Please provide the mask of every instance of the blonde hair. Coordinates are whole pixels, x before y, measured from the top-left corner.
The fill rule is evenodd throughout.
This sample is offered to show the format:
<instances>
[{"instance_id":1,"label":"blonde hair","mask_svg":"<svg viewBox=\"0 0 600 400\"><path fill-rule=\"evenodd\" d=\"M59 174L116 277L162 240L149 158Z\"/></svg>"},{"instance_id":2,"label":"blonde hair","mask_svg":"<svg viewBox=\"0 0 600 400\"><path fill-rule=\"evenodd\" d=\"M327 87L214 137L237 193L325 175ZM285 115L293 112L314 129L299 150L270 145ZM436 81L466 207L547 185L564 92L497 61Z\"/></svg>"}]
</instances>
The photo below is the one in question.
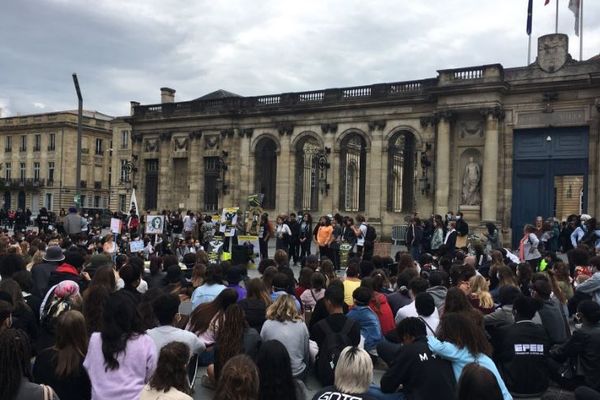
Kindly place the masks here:
<instances>
[{"instance_id":1,"label":"blonde hair","mask_svg":"<svg viewBox=\"0 0 600 400\"><path fill-rule=\"evenodd\" d=\"M302 320L298 312L295 301L294 302L294 297L288 294L283 294L276 299L275 302L268 307L266 313L266 318L270 320L275 320L280 322L291 321L293 322Z\"/></svg>"},{"instance_id":2,"label":"blonde hair","mask_svg":"<svg viewBox=\"0 0 600 400\"><path fill-rule=\"evenodd\" d=\"M482 308L491 308L495 305L493 299L489 291L489 285L485 278L480 275L475 275L469 279L471 293L477 297Z\"/></svg>"},{"instance_id":3,"label":"blonde hair","mask_svg":"<svg viewBox=\"0 0 600 400\"><path fill-rule=\"evenodd\" d=\"M370 355L364 350L354 346L348 346L343 349L338 359L334 374L334 385L338 390L346 393L359 394L367 392L371 383L373 376L373 365Z\"/></svg>"}]
</instances>

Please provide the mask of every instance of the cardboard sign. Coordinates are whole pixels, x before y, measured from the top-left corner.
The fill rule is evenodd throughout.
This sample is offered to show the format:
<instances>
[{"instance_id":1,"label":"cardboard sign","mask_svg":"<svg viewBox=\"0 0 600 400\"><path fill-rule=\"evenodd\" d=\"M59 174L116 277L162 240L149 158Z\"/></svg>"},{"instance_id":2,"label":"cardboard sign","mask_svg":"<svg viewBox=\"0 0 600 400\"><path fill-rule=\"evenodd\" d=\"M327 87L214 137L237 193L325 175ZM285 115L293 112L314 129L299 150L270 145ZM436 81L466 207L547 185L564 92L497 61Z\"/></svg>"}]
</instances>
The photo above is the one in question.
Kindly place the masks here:
<instances>
[{"instance_id":1,"label":"cardboard sign","mask_svg":"<svg viewBox=\"0 0 600 400\"><path fill-rule=\"evenodd\" d=\"M144 247L145 247L144 244L143 240L138 240L136 241L131 241L130 244L130 252L133 253L137 253L143 251Z\"/></svg>"},{"instance_id":2,"label":"cardboard sign","mask_svg":"<svg viewBox=\"0 0 600 400\"><path fill-rule=\"evenodd\" d=\"M119 234L121 233L121 226L122 222L120 219L116 218L111 218L110 226L110 230L112 233Z\"/></svg>"},{"instance_id":3,"label":"cardboard sign","mask_svg":"<svg viewBox=\"0 0 600 400\"><path fill-rule=\"evenodd\" d=\"M220 232L224 234L225 237L231 237L235 235L237 221L238 215L239 207L231 207L229 208L223 208L220 227Z\"/></svg>"},{"instance_id":4,"label":"cardboard sign","mask_svg":"<svg viewBox=\"0 0 600 400\"><path fill-rule=\"evenodd\" d=\"M146 218L146 225L145 234L162 234L164 227L164 216L160 215L148 215Z\"/></svg>"}]
</instances>

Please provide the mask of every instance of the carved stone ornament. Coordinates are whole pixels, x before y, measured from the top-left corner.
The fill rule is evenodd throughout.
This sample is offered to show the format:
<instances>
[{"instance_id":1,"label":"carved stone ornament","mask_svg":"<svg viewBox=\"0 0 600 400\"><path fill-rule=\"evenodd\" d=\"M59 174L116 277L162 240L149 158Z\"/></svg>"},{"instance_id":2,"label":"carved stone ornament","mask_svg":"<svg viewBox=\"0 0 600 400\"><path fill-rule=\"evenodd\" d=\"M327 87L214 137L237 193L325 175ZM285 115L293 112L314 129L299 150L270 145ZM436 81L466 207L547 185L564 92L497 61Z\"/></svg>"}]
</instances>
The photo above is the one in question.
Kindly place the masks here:
<instances>
[{"instance_id":1,"label":"carved stone ornament","mask_svg":"<svg viewBox=\"0 0 600 400\"><path fill-rule=\"evenodd\" d=\"M172 134L172 132L162 132L159 137L161 141L167 141L171 140Z\"/></svg>"},{"instance_id":2,"label":"carved stone ornament","mask_svg":"<svg viewBox=\"0 0 600 400\"><path fill-rule=\"evenodd\" d=\"M293 128L294 130L293 124L289 123L280 123L278 126L278 132L280 136L286 135L290 136L293 132Z\"/></svg>"},{"instance_id":3,"label":"carved stone ornament","mask_svg":"<svg viewBox=\"0 0 600 400\"><path fill-rule=\"evenodd\" d=\"M197 131L193 131L188 134L189 139L193 140L198 139L200 139L202 136L202 131L200 130L195 130Z\"/></svg>"},{"instance_id":4,"label":"carved stone ornament","mask_svg":"<svg viewBox=\"0 0 600 400\"><path fill-rule=\"evenodd\" d=\"M251 138L253 134L254 130L254 128L244 128L239 130L239 135L240 137L244 137Z\"/></svg>"},{"instance_id":5,"label":"carved stone ornament","mask_svg":"<svg viewBox=\"0 0 600 400\"><path fill-rule=\"evenodd\" d=\"M503 120L505 117L505 113L504 109L500 106L495 106L495 107L480 109L480 114L485 117L484 118L491 115L494 118L498 120Z\"/></svg>"},{"instance_id":6,"label":"carved stone ornament","mask_svg":"<svg viewBox=\"0 0 600 400\"><path fill-rule=\"evenodd\" d=\"M205 136L205 149L210 149L219 148L220 137L216 135L212 135L210 136Z\"/></svg>"},{"instance_id":7,"label":"carved stone ornament","mask_svg":"<svg viewBox=\"0 0 600 400\"><path fill-rule=\"evenodd\" d=\"M432 126L432 127L436 125L438 121L438 117L434 114L435 115L424 116L420 118L420 123L422 128L423 127L424 128L428 126Z\"/></svg>"},{"instance_id":8,"label":"carved stone ornament","mask_svg":"<svg viewBox=\"0 0 600 400\"><path fill-rule=\"evenodd\" d=\"M152 139L146 139L144 143L144 151L147 152L154 152L158 151L159 147L159 143L158 139L154 138Z\"/></svg>"},{"instance_id":9,"label":"carved stone ornament","mask_svg":"<svg viewBox=\"0 0 600 400\"><path fill-rule=\"evenodd\" d=\"M187 151L188 149L189 138L187 137L176 137L173 142L174 150L175 151Z\"/></svg>"},{"instance_id":10,"label":"carved stone ornament","mask_svg":"<svg viewBox=\"0 0 600 400\"><path fill-rule=\"evenodd\" d=\"M326 134L327 133L331 133L335 134L337 132L338 128L338 124L336 123L322 123L321 126L322 133Z\"/></svg>"},{"instance_id":11,"label":"carved stone ornament","mask_svg":"<svg viewBox=\"0 0 600 400\"><path fill-rule=\"evenodd\" d=\"M438 122L442 119L448 122L454 121L456 117L456 113L450 110L443 110L435 113L435 117Z\"/></svg>"},{"instance_id":12,"label":"carved stone ornament","mask_svg":"<svg viewBox=\"0 0 600 400\"><path fill-rule=\"evenodd\" d=\"M227 137L231 138L234 136L235 130L232 128L228 128L226 129L222 129L220 133L221 133L221 137L223 138Z\"/></svg>"},{"instance_id":13,"label":"carved stone ornament","mask_svg":"<svg viewBox=\"0 0 600 400\"><path fill-rule=\"evenodd\" d=\"M564 34L550 34L538 38L538 50L537 63L542 70L549 73L555 72L562 68L569 59L568 50L568 36Z\"/></svg>"},{"instance_id":14,"label":"carved stone ornament","mask_svg":"<svg viewBox=\"0 0 600 400\"><path fill-rule=\"evenodd\" d=\"M385 128L386 124L386 120L373 120L368 122L368 124L370 131L378 130L382 130Z\"/></svg>"},{"instance_id":15,"label":"carved stone ornament","mask_svg":"<svg viewBox=\"0 0 600 400\"><path fill-rule=\"evenodd\" d=\"M460 138L471 137L477 137L475 136L483 137L483 125L482 121L461 121L458 127L459 131Z\"/></svg>"}]
</instances>

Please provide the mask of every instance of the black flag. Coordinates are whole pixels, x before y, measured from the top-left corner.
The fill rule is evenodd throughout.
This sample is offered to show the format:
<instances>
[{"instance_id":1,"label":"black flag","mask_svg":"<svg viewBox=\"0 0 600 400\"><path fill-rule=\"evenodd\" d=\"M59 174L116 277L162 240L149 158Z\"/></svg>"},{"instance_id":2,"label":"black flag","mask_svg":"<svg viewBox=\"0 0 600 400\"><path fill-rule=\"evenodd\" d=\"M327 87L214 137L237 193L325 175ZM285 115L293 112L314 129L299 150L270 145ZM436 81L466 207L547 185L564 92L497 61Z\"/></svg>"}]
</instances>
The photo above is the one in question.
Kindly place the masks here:
<instances>
[{"instance_id":1,"label":"black flag","mask_svg":"<svg viewBox=\"0 0 600 400\"><path fill-rule=\"evenodd\" d=\"M533 0L529 0L528 3L527 18L526 31L528 35L531 35L532 27L532 12Z\"/></svg>"}]
</instances>

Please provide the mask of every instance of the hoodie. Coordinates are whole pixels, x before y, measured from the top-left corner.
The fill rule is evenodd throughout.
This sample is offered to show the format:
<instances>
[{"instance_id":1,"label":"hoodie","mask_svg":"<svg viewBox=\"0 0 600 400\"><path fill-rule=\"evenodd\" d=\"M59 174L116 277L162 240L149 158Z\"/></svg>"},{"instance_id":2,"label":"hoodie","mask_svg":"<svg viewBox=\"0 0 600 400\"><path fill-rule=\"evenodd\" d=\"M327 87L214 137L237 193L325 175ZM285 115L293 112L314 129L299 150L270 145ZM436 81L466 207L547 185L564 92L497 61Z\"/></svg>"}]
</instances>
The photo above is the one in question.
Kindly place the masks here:
<instances>
[{"instance_id":1,"label":"hoodie","mask_svg":"<svg viewBox=\"0 0 600 400\"><path fill-rule=\"evenodd\" d=\"M593 299L596 303L600 304L600 271L595 273L588 279L583 282L576 287L576 291L586 294L591 295Z\"/></svg>"},{"instance_id":2,"label":"hoodie","mask_svg":"<svg viewBox=\"0 0 600 400\"><path fill-rule=\"evenodd\" d=\"M448 289L444 286L440 285L438 286L431 287L426 290L427 294L428 293L433 297L435 306L441 314L443 310L444 305L447 292Z\"/></svg>"}]
</instances>

